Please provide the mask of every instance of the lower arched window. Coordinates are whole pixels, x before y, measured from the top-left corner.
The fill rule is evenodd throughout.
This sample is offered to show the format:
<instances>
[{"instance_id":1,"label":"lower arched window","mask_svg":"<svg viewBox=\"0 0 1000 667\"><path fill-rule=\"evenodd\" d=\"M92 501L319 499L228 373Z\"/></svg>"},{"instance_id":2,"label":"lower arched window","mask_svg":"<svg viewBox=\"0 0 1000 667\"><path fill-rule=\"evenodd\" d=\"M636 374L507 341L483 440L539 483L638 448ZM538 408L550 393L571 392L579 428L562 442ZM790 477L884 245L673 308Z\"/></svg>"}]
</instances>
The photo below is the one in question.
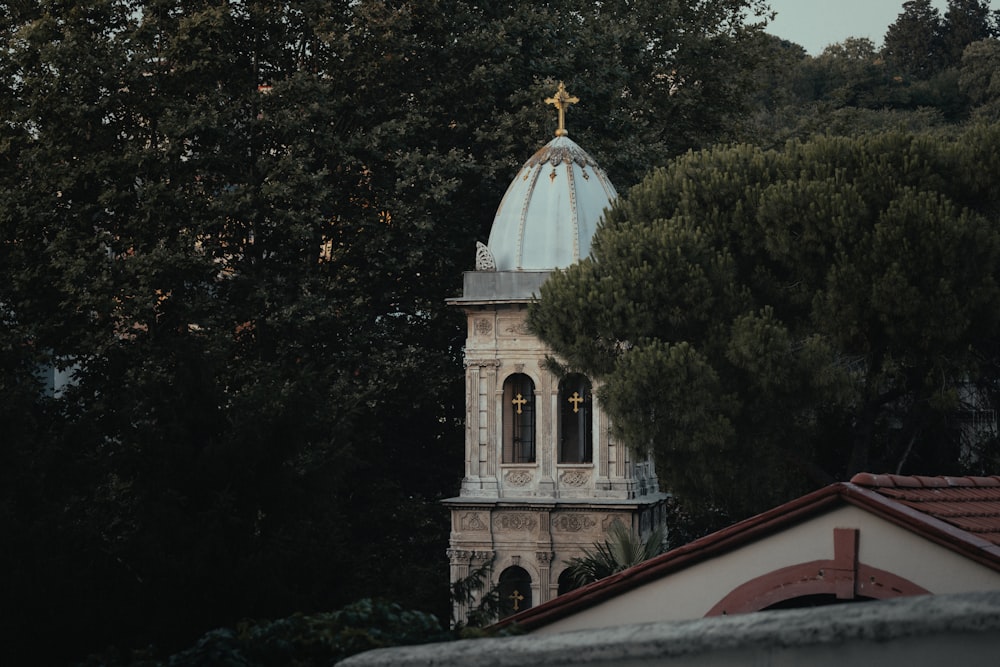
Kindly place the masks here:
<instances>
[{"instance_id":1,"label":"lower arched window","mask_svg":"<svg viewBox=\"0 0 1000 667\"><path fill-rule=\"evenodd\" d=\"M506 617L529 608L532 606L531 576L526 570L518 566L513 566L505 569L499 576L497 589L499 594L500 618Z\"/></svg>"},{"instance_id":2,"label":"lower arched window","mask_svg":"<svg viewBox=\"0 0 1000 667\"><path fill-rule=\"evenodd\" d=\"M558 595L562 595L576 589L579 585L574 577L570 568L566 568L558 577Z\"/></svg>"},{"instance_id":3,"label":"lower arched window","mask_svg":"<svg viewBox=\"0 0 1000 667\"><path fill-rule=\"evenodd\" d=\"M560 432L559 463L588 463L592 461L592 409L593 399L590 381L585 376L578 374L567 375L560 383L559 394Z\"/></svg>"},{"instance_id":4,"label":"lower arched window","mask_svg":"<svg viewBox=\"0 0 1000 667\"><path fill-rule=\"evenodd\" d=\"M503 463L531 463L535 461L535 408L534 385L531 379L527 375L519 373L509 376L504 384Z\"/></svg>"}]
</instances>

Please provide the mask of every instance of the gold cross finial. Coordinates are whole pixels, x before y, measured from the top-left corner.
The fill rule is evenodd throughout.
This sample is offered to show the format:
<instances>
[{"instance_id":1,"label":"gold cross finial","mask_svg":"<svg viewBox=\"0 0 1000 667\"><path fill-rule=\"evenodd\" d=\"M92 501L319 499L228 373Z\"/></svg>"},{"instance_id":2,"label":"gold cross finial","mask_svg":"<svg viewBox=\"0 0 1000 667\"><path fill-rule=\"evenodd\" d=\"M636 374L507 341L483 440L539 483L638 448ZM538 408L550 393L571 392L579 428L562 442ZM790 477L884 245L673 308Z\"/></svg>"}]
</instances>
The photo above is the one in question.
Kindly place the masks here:
<instances>
[{"instance_id":1,"label":"gold cross finial","mask_svg":"<svg viewBox=\"0 0 1000 667\"><path fill-rule=\"evenodd\" d=\"M522 414L522 406L528 403L528 400L523 397L522 394L518 393L515 398L511 401L516 407L517 414Z\"/></svg>"},{"instance_id":2,"label":"gold cross finial","mask_svg":"<svg viewBox=\"0 0 1000 667\"><path fill-rule=\"evenodd\" d=\"M545 99L546 103L555 106L559 114L559 126L555 133L556 136L566 136L568 133L565 127L565 111L570 105L580 102L577 97L568 95L563 82L560 82L555 96Z\"/></svg>"},{"instance_id":3,"label":"gold cross finial","mask_svg":"<svg viewBox=\"0 0 1000 667\"><path fill-rule=\"evenodd\" d=\"M573 404L573 412L575 413L579 412L579 405L587 400L580 396L578 391L574 391L572 395L566 400Z\"/></svg>"}]
</instances>

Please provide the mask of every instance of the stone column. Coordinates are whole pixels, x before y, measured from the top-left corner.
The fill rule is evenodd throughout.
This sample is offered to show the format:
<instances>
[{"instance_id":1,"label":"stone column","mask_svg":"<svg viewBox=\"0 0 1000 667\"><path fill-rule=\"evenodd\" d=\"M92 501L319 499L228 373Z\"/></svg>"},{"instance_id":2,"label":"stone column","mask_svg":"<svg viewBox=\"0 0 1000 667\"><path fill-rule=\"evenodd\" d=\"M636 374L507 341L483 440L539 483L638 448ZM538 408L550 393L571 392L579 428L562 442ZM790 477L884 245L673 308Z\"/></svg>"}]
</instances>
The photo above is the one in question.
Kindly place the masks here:
<instances>
[{"instance_id":1,"label":"stone column","mask_svg":"<svg viewBox=\"0 0 1000 667\"><path fill-rule=\"evenodd\" d=\"M479 383L480 369L476 361L467 364L466 373L466 431L465 435L466 441L466 479L477 487L480 475L478 451L480 422L479 405Z\"/></svg>"},{"instance_id":2,"label":"stone column","mask_svg":"<svg viewBox=\"0 0 1000 667\"><path fill-rule=\"evenodd\" d=\"M559 586L551 581L551 565L554 557L554 553L550 551L536 552L536 559L539 575L539 584L538 588L539 592L538 601L539 604L546 602L551 599L556 595Z\"/></svg>"},{"instance_id":3,"label":"stone column","mask_svg":"<svg viewBox=\"0 0 1000 667\"><path fill-rule=\"evenodd\" d=\"M468 577L470 568L469 568L472 552L466 550L454 549L447 549L447 555L449 559L450 571L450 582L453 584ZM467 618L472 600L467 597L464 599L459 599L457 596L453 598L452 622L463 621Z\"/></svg>"},{"instance_id":4,"label":"stone column","mask_svg":"<svg viewBox=\"0 0 1000 667\"><path fill-rule=\"evenodd\" d=\"M498 409L502 409L502 401L496 398L498 388L497 384L498 370L501 362L498 360L482 361L482 369L484 373L484 381L480 395L480 399L483 403L482 410L486 418L480 429L480 461L484 471L483 487L492 495L498 495L498 459L500 455L499 446L497 439L497 430L498 419L502 420L502 415L497 415ZM502 387L500 391L502 400Z\"/></svg>"},{"instance_id":5,"label":"stone column","mask_svg":"<svg viewBox=\"0 0 1000 667\"><path fill-rule=\"evenodd\" d=\"M536 460L539 465L538 495L542 497L555 497L555 484L553 476L555 458L556 454L551 435L554 418L551 412L551 406L546 406L544 385L551 384L551 375L541 370L539 377L539 383L535 391L536 421L535 442L536 452Z\"/></svg>"},{"instance_id":6,"label":"stone column","mask_svg":"<svg viewBox=\"0 0 1000 667\"><path fill-rule=\"evenodd\" d=\"M456 597L453 601L453 622L467 622L470 613L478 608L482 600L483 594L490 591L495 584L491 565L495 556L493 551L450 549L447 552L449 559L451 574L451 584L462 580L466 584L465 595L461 597ZM469 581L469 577L480 570L481 582Z\"/></svg>"},{"instance_id":7,"label":"stone column","mask_svg":"<svg viewBox=\"0 0 1000 667\"><path fill-rule=\"evenodd\" d=\"M549 432L545 444L547 451L547 457L543 473L551 482L554 496L558 495L557 470L557 465L559 454L559 444L558 440L559 428L559 398L557 382L553 379L550 384L549 419Z\"/></svg>"},{"instance_id":8,"label":"stone column","mask_svg":"<svg viewBox=\"0 0 1000 667\"><path fill-rule=\"evenodd\" d=\"M496 436L495 397L499 360L493 359L467 359L466 388L466 477L463 481L462 495L497 496Z\"/></svg>"},{"instance_id":9,"label":"stone column","mask_svg":"<svg viewBox=\"0 0 1000 667\"><path fill-rule=\"evenodd\" d=\"M595 436L594 451L594 465L595 473L593 481L594 487L594 496L599 497L606 497L611 496L612 483L610 478L613 473L612 466L612 461L614 454L610 430L610 423L606 414L596 399L596 389L595 387L594 412L594 432Z\"/></svg>"}]
</instances>

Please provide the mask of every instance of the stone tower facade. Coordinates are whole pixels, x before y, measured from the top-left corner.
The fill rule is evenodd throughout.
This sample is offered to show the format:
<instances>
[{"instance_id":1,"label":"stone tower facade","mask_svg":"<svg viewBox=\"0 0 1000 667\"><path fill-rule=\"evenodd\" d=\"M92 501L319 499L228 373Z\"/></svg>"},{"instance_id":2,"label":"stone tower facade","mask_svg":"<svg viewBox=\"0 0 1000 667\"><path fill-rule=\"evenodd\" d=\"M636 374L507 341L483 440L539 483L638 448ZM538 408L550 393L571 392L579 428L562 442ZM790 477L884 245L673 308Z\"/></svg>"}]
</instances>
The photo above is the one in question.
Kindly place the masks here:
<instances>
[{"instance_id":1,"label":"stone tower facade","mask_svg":"<svg viewBox=\"0 0 1000 667\"><path fill-rule=\"evenodd\" d=\"M526 321L528 307L552 269L563 268L589 254L590 240L601 215L616 193L595 161L567 137L561 121L556 139L535 154L519 172L500 205L488 246L479 245L476 270L465 274L462 296L449 302L467 314L465 469L459 496L444 501L451 512L450 565L453 583L482 568L499 593L503 616L546 601L571 588L565 573L567 561L603 539L616 520L643 536L665 523L666 495L660 492L651 460L637 457L612 437L609 421L595 397L592 381L580 375L557 377L543 363L551 351L532 333ZM458 602L454 615L461 621L470 610ZM571 102L563 88L549 102Z\"/></svg>"}]
</instances>

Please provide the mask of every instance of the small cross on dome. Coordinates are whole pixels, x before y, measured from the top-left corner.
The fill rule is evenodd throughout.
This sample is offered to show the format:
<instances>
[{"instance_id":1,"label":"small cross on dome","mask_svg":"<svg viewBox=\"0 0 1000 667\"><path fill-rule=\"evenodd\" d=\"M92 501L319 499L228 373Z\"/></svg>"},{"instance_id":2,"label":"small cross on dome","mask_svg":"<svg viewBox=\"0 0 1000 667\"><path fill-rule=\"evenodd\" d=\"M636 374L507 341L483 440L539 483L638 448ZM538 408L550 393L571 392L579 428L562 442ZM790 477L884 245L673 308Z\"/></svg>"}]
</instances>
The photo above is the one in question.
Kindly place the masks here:
<instances>
[{"instance_id":1,"label":"small cross on dome","mask_svg":"<svg viewBox=\"0 0 1000 667\"><path fill-rule=\"evenodd\" d=\"M565 112L571 104L579 103L579 98L569 95L565 88L564 83L560 82L555 96L546 98L545 102L554 106L558 110L559 118L559 125L554 136L567 136L568 132L565 128Z\"/></svg>"}]
</instances>

